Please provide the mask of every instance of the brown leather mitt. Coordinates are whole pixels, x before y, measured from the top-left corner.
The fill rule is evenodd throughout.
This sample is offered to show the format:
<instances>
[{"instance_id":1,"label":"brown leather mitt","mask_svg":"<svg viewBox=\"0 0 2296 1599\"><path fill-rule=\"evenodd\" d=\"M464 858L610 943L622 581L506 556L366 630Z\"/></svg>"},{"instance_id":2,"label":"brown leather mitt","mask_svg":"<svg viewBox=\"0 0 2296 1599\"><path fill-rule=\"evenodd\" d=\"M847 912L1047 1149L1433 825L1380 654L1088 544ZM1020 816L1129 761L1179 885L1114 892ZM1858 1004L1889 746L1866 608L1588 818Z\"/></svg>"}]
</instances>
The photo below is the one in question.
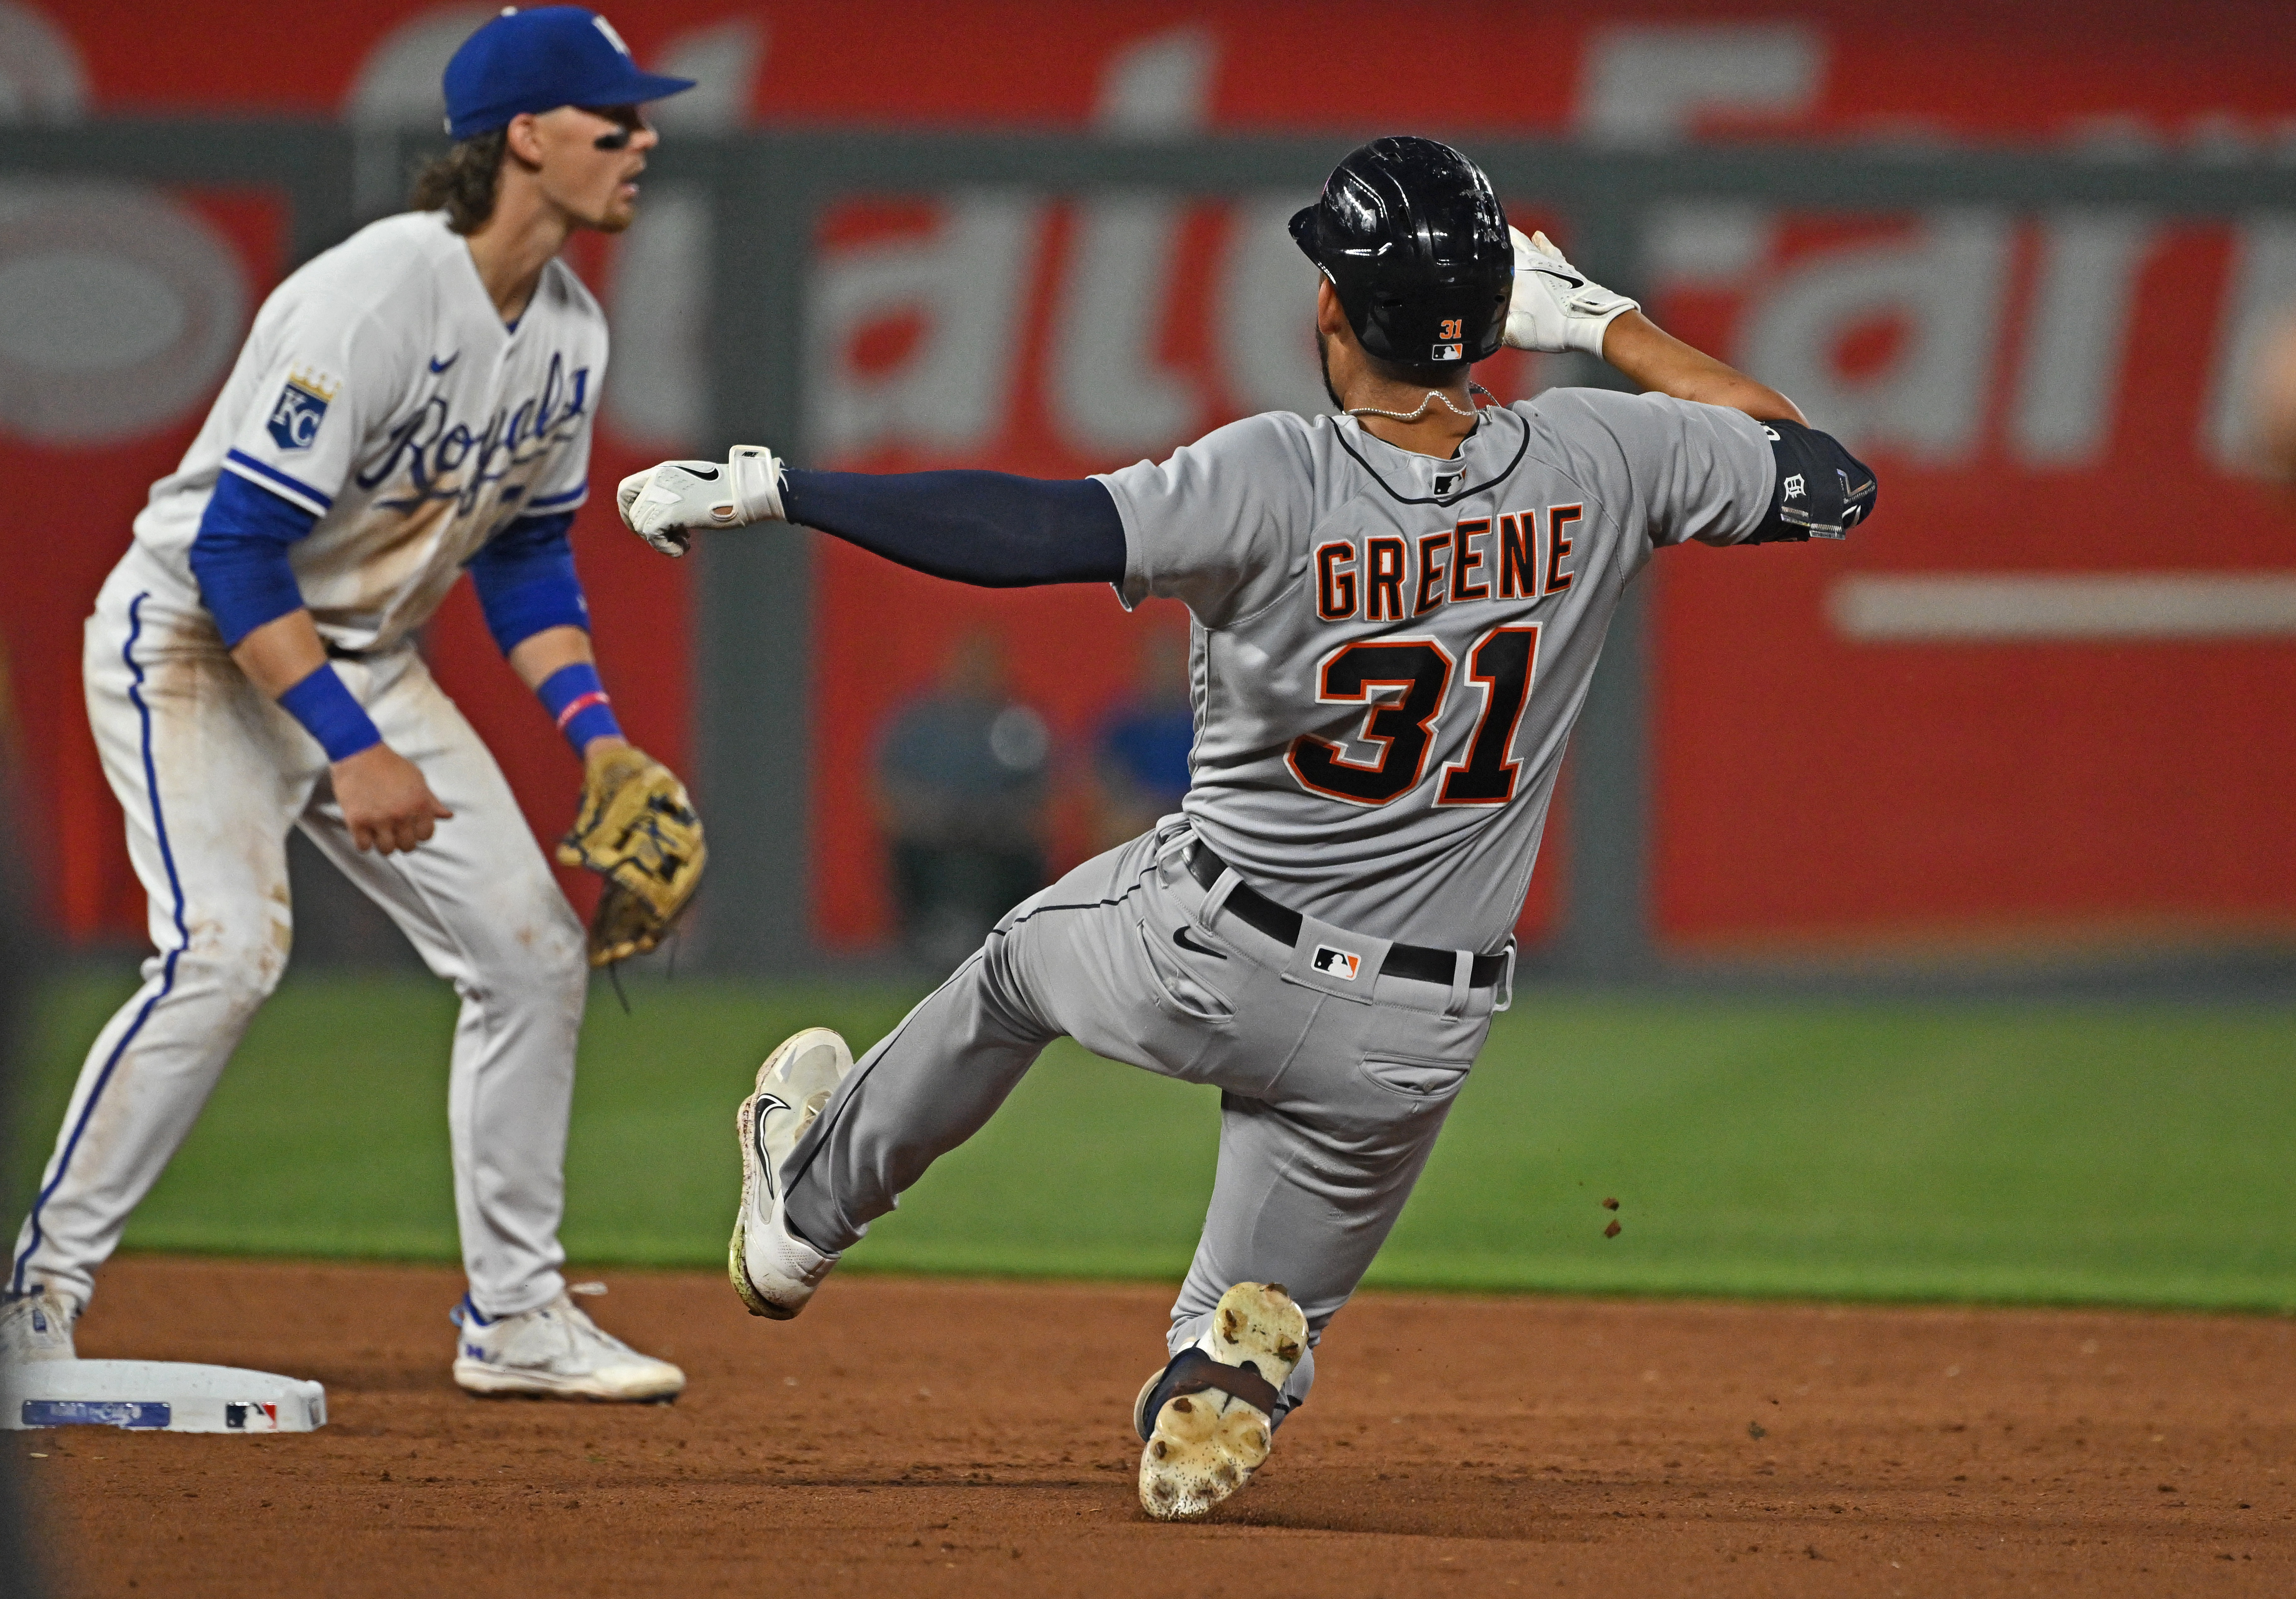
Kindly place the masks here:
<instances>
[{"instance_id":1,"label":"brown leather mitt","mask_svg":"<svg viewBox=\"0 0 2296 1599\"><path fill-rule=\"evenodd\" d=\"M598 873L607 880L588 933L588 964L598 968L652 950L693 896L708 857L702 825L682 783L667 767L632 746L599 751L587 761L576 824L557 847L559 861Z\"/></svg>"}]
</instances>

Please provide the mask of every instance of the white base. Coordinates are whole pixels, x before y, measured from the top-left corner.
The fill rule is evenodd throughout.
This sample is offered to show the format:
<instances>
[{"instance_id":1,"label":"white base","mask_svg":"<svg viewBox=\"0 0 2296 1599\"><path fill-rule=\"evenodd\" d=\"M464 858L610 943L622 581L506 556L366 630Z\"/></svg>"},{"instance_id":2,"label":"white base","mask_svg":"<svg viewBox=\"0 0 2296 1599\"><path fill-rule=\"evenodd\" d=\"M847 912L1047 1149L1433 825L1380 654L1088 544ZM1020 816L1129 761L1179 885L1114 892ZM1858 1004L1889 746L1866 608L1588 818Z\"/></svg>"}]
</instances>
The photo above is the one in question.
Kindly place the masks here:
<instances>
[{"instance_id":1,"label":"white base","mask_svg":"<svg viewBox=\"0 0 2296 1599\"><path fill-rule=\"evenodd\" d=\"M326 1423L324 1390L321 1383L241 1368L190 1363L119 1360L52 1360L29 1362L0 1369L0 1429L15 1430L70 1425L107 1425L127 1430L191 1432L262 1433L309 1431Z\"/></svg>"}]
</instances>

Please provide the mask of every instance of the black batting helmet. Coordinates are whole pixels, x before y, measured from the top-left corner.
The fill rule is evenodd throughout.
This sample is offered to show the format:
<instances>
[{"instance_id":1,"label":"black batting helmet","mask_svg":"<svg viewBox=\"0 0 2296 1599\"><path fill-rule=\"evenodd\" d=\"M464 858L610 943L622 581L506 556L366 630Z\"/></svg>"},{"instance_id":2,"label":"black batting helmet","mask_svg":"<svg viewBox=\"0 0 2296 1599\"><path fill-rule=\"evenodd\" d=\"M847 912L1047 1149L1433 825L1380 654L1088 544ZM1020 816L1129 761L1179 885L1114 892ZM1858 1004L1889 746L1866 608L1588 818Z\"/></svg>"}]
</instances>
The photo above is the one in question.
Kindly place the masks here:
<instances>
[{"instance_id":1,"label":"black batting helmet","mask_svg":"<svg viewBox=\"0 0 2296 1599\"><path fill-rule=\"evenodd\" d=\"M1352 328L1367 352L1375 357L1412 367L1483 360L1499 348L1513 283L1513 253L1506 218L1486 175L1463 153L1435 140L1406 135L1378 138L1349 154L1332 173L1317 203L1298 212L1289 224L1293 239L1333 285Z\"/></svg>"}]
</instances>

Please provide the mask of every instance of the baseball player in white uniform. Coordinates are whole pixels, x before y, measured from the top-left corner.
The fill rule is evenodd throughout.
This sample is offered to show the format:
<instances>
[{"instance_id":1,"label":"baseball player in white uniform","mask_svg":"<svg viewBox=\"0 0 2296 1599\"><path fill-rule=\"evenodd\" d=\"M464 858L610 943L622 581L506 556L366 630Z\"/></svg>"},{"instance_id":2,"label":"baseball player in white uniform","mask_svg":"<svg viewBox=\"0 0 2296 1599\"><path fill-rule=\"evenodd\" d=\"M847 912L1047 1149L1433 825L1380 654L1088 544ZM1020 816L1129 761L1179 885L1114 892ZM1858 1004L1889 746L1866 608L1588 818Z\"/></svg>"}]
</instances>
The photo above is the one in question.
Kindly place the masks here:
<instances>
[{"instance_id":1,"label":"baseball player in white uniform","mask_svg":"<svg viewBox=\"0 0 2296 1599\"><path fill-rule=\"evenodd\" d=\"M810 525L923 570L981 584L1108 580L1128 607L1152 594L1179 598L1192 611L1193 775L1182 812L1020 905L967 963L856 1065L834 1032L800 1032L769 1057L736 1119L745 1182L728 1259L734 1287L754 1314L793 1316L839 1259L934 1160L980 1128L1051 1039L1067 1034L1103 1055L1223 1091L1218 1171L1200 1246L1171 1316L1168 1361L1141 1390L1141 1503L1156 1518L1198 1516L1242 1486L1313 1380L1313 1348L1383 1242L1509 989L1516 923L1563 750L1623 586L1660 546L1839 537L1874 504L1874 476L1775 391L1680 343L1537 240L1512 232L1483 173L1459 152L1424 138L1386 138L1350 153L1292 230L1319 273L1316 326L1336 416L1267 414L1227 425L1167 459L1071 483L967 472L879 476L784 470L767 449L742 447L726 463L666 463L621 484L622 513L636 532L674 554L693 530L781 520ZM1644 393L1562 389L1508 406L1477 407L1468 370L1505 340L1525 348L1602 354Z\"/></svg>"},{"instance_id":2,"label":"baseball player in white uniform","mask_svg":"<svg viewBox=\"0 0 2296 1599\"><path fill-rule=\"evenodd\" d=\"M290 957L287 830L297 826L391 917L462 999L447 1107L467 1280L453 1374L472 1391L660 1400L681 1390L683 1374L609 1337L567 1298L559 1235L569 1104L588 976L584 935L492 757L427 670L414 638L467 566L504 653L586 758L625 747L594 667L567 531L581 502L608 348L603 312L557 252L572 230L627 227L652 133L637 106L692 85L642 72L603 17L563 5L495 18L463 45L445 75L454 152L418 184L417 210L377 222L299 269L267 299L225 388L176 472L157 483L85 629L89 718L152 909L144 985L94 1040L8 1267L0 1345L15 1359L72 1357L71 1328L133 1208L160 1176Z\"/></svg>"}]
</instances>

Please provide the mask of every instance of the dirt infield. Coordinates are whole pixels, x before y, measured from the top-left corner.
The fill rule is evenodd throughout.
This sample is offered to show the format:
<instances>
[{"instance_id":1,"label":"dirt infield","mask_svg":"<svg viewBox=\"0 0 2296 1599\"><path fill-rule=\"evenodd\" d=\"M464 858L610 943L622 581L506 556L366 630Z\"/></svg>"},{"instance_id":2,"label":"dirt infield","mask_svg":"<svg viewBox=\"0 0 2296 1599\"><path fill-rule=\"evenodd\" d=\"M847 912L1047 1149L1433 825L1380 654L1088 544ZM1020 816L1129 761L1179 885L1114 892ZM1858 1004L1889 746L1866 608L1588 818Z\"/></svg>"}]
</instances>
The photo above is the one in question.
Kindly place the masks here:
<instances>
[{"instance_id":1,"label":"dirt infield","mask_svg":"<svg viewBox=\"0 0 2296 1599\"><path fill-rule=\"evenodd\" d=\"M594 1308L604 1324L685 1365L692 1386L674 1408L469 1399L447 1377L457 1278L446 1271L140 1259L115 1264L82 1333L83 1354L244 1363L325 1382L333 1423L319 1434L264 1439L77 1431L12 1434L62 1592L173 1595L1739 1595L2275 1594L2296 1591L2296 1321L2260 1318L1366 1295L1338 1321L1319 1357L1319 1385L1252 1486L1207 1524L1151 1524L1135 1506L1128 1404L1158 1358L1164 1294L1139 1288L844 1278L793 1324L752 1322L718 1278L624 1273Z\"/></svg>"}]
</instances>

